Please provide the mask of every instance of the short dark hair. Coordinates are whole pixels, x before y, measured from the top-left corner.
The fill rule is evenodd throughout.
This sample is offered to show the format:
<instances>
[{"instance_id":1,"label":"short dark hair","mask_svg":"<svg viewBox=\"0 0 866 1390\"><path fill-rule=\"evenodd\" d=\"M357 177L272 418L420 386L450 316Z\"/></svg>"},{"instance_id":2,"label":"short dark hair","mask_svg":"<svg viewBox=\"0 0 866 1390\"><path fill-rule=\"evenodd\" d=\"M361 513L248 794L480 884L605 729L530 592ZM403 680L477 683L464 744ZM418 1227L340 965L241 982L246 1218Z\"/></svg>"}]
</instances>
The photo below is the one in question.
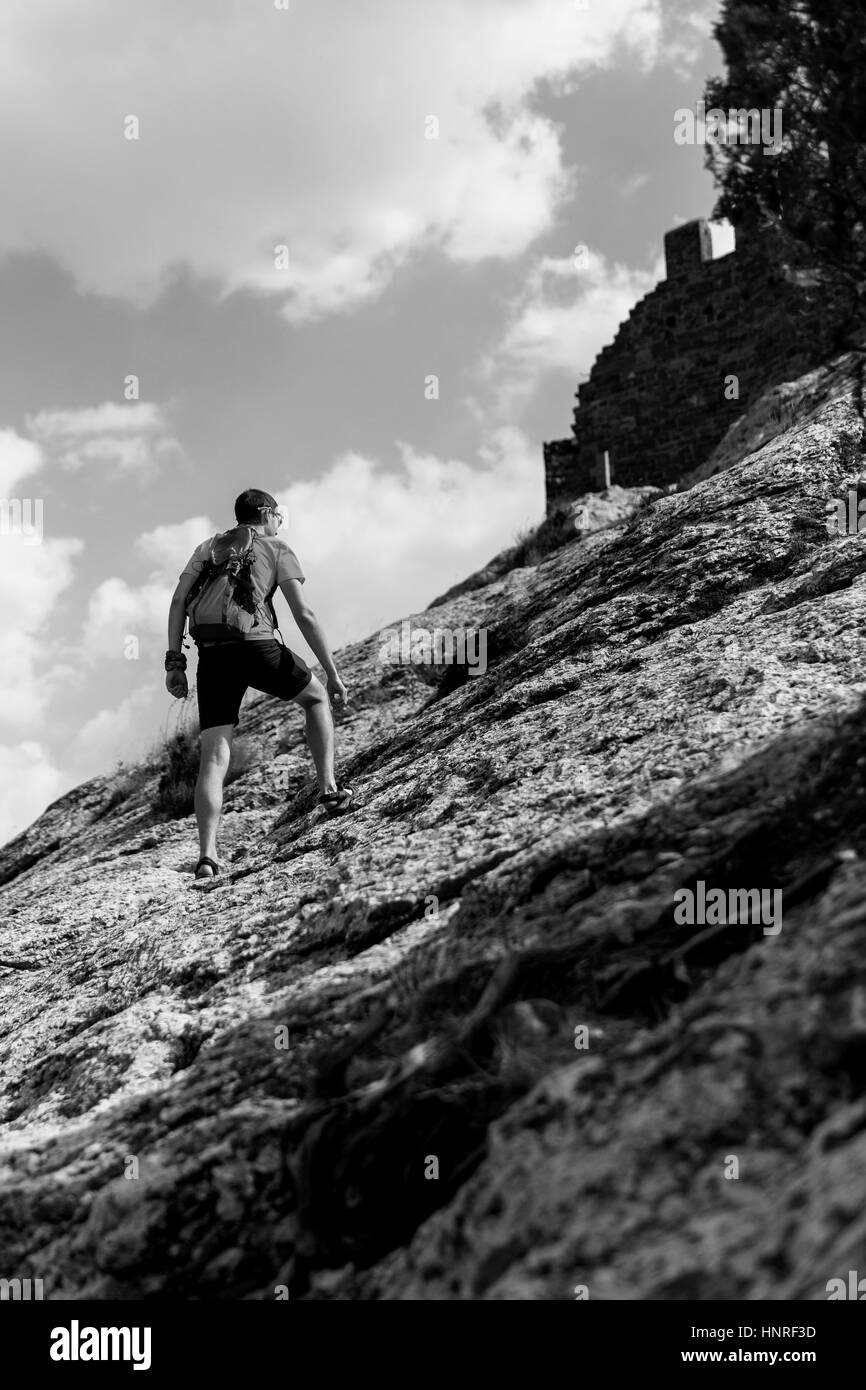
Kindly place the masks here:
<instances>
[{"instance_id":1,"label":"short dark hair","mask_svg":"<svg viewBox=\"0 0 866 1390\"><path fill-rule=\"evenodd\" d=\"M258 489L247 489L238 496L234 505L235 516L238 523L259 523L261 512L266 509L277 509L276 499L266 492Z\"/></svg>"}]
</instances>

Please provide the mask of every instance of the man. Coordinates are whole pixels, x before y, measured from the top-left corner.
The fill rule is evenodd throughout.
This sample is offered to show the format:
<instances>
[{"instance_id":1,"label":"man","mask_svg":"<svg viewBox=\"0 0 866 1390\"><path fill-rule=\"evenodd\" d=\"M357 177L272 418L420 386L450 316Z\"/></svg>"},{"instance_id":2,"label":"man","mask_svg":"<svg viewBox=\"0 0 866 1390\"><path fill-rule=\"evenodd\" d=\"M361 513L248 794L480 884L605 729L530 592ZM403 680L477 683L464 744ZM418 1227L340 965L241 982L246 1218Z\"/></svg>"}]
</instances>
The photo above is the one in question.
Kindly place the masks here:
<instances>
[{"instance_id":1,"label":"man","mask_svg":"<svg viewBox=\"0 0 866 1390\"><path fill-rule=\"evenodd\" d=\"M334 728L328 699L341 708L348 698L322 628L301 592L305 579L295 553L277 534L283 519L271 494L250 488L236 498L235 519L255 533L253 544L251 604L254 608L251 630L232 640L200 641L197 683L201 752L195 799L200 845L196 879L210 879L218 873L217 834L222 804L223 785L242 699L249 686L304 708L308 743L314 760L320 791L319 801L329 815L343 814L353 805L353 789L337 784L334 773ZM197 547L180 577L171 602L168 624L168 649L165 662L167 690L177 698L187 697L186 659L182 650L189 597L207 564L211 545L210 538ZM324 669L328 689L311 673L305 662L274 638L275 616L269 599L278 587L285 596L299 628Z\"/></svg>"}]
</instances>

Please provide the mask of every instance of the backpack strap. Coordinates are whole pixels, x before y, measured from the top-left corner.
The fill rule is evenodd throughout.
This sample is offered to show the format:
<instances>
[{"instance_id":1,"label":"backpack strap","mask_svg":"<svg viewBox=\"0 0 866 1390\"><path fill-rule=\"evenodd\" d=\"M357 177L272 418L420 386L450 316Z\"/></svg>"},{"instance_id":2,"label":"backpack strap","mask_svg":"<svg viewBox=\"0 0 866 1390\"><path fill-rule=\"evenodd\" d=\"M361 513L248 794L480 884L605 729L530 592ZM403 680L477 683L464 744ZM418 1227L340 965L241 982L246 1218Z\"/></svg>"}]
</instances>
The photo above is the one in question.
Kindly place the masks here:
<instances>
[{"instance_id":1,"label":"backpack strap","mask_svg":"<svg viewBox=\"0 0 866 1390\"><path fill-rule=\"evenodd\" d=\"M215 568L209 556L202 563L202 567L193 584L187 594L185 601L185 610L189 611L210 578Z\"/></svg>"}]
</instances>

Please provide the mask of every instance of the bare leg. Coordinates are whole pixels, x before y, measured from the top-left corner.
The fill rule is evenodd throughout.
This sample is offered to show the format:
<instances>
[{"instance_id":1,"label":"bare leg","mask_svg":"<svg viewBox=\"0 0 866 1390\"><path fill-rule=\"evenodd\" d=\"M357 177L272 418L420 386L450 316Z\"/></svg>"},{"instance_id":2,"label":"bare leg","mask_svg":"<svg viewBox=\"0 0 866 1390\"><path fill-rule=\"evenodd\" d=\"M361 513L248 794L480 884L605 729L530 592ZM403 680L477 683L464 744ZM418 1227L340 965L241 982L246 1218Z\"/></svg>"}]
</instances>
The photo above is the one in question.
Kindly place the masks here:
<instances>
[{"instance_id":1,"label":"bare leg","mask_svg":"<svg viewBox=\"0 0 866 1390\"><path fill-rule=\"evenodd\" d=\"M329 793L336 791L334 768L334 728L327 691L318 679L314 676L295 700L305 711L307 739L316 769L320 792Z\"/></svg>"},{"instance_id":2,"label":"bare leg","mask_svg":"<svg viewBox=\"0 0 866 1390\"><path fill-rule=\"evenodd\" d=\"M233 724L210 727L202 732L200 766L195 792L195 808L198 825L201 857L208 857L217 862L217 836L223 797L223 783L229 765L234 728ZM203 866L198 877L214 877L209 867Z\"/></svg>"}]
</instances>

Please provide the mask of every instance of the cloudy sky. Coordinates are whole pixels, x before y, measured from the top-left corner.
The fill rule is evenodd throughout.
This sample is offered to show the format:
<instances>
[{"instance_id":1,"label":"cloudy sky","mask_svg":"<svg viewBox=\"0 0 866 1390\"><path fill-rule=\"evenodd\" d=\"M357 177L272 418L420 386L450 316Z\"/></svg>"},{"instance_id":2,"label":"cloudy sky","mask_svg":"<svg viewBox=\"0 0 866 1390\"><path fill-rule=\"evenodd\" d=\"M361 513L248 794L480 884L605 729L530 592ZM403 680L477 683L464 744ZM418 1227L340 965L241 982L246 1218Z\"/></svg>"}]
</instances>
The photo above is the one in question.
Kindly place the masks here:
<instances>
[{"instance_id":1,"label":"cloudy sky","mask_svg":"<svg viewBox=\"0 0 866 1390\"><path fill-rule=\"evenodd\" d=\"M334 646L365 635L425 603L501 549L543 514L542 441L569 434L574 389L629 309L662 275L662 234L678 222L711 213L714 193L701 148L674 144L674 110L700 98L706 77L723 66L709 30L718 6L700 0L184 0L5 0L0 15L0 151L4 208L0 228L0 497L19 500L30 534L0 534L4 682L0 694L0 842L17 833L68 787L146 752L172 727L178 710L163 688L166 608L174 582L196 542L232 523L232 498L247 485L270 489L289 510L288 536L307 574L307 593ZM286 612L287 642L308 653Z\"/></svg>"}]
</instances>

